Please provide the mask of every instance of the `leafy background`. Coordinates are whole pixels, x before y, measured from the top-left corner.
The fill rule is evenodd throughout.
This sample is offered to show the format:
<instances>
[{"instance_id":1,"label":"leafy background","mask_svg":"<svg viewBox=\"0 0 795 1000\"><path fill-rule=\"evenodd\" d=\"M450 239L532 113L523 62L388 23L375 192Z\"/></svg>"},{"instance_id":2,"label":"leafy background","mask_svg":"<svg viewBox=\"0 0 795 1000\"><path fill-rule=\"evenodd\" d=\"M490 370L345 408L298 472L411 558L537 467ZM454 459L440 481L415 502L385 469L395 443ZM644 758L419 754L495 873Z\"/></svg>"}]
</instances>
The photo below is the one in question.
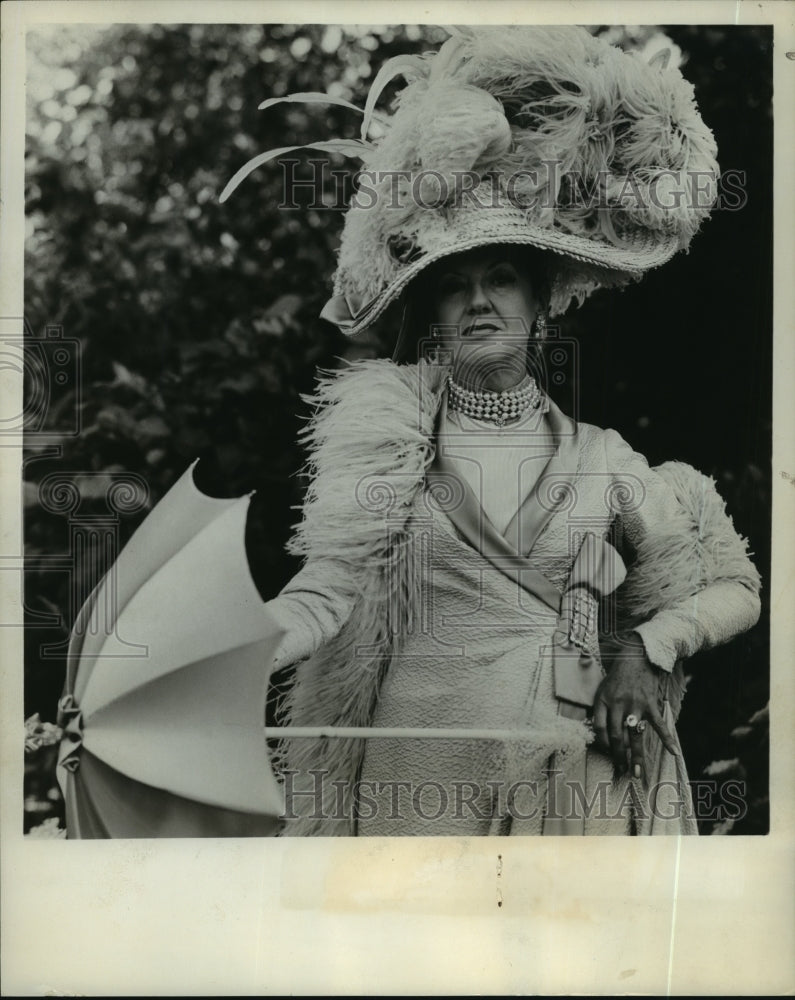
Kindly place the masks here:
<instances>
[{"instance_id":1,"label":"leafy background","mask_svg":"<svg viewBox=\"0 0 795 1000\"><path fill-rule=\"evenodd\" d=\"M147 483L149 509L198 456L200 485L217 496L256 490L246 537L252 570L264 599L275 595L297 567L283 550L300 501L302 455L295 442L317 367L384 348L377 340L351 345L317 316L328 294L342 216L337 189L327 173L320 207L282 208L284 178L276 163L260 169L222 206L217 196L233 172L258 151L312 140L355 135L360 121L349 111L333 107L281 105L259 113L263 98L316 89L362 104L379 65L389 56L431 48L446 36L429 26L239 25L114 25L42 28L28 36L26 321L33 346L54 326L79 345L83 383L49 384L46 414L28 436L24 472L27 612L25 714L54 722L65 669L63 657L45 651L68 637L74 597L88 594L102 557L93 552L69 573L52 562L70 551L70 518L43 505L39 486L52 472L71 476L81 490L80 517L102 516L106 485L122 472L135 472ZM619 430L652 464L678 457L712 475L767 584L770 560L772 301L772 33L770 28L674 26L662 29L682 51L685 75L694 83L703 115L717 136L722 168L744 171L747 201L741 211L717 211L689 252L623 293L599 294L563 321L561 334L578 345L577 405L581 419ZM692 779L746 781L747 814L736 821L719 815L701 821L703 833L766 833L768 826L769 605L765 586L762 621L728 646L695 657L679 729ZM25 828L43 836L57 832L63 808L54 778L54 746L44 746L26 757ZM627 48L647 46L659 28L599 28ZM123 544L145 514L145 508L118 520L119 543ZM306 156L295 172L312 176ZM68 433L79 416L80 434Z\"/></svg>"}]
</instances>

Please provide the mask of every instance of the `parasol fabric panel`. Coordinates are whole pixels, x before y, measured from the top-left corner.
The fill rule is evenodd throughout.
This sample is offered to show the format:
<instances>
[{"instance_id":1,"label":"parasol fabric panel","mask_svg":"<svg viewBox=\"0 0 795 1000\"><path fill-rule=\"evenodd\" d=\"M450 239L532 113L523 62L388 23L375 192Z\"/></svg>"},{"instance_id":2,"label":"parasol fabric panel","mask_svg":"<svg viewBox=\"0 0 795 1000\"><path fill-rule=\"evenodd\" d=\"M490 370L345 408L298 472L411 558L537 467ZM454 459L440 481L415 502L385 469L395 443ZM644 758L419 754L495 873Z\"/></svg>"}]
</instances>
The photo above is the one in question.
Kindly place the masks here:
<instances>
[{"instance_id":1,"label":"parasol fabric panel","mask_svg":"<svg viewBox=\"0 0 795 1000\"><path fill-rule=\"evenodd\" d=\"M90 658L97 655L106 637L108 623L116 620L130 599L155 572L206 526L240 500L208 497L196 489L193 478L194 462L138 528L123 550L123 564L120 558L97 586L83 606L74 623L68 655L67 685L79 700L90 673ZM98 612L104 608L108 608L108 617L100 620ZM83 667L75 684L78 663Z\"/></svg>"},{"instance_id":2,"label":"parasol fabric panel","mask_svg":"<svg viewBox=\"0 0 795 1000\"><path fill-rule=\"evenodd\" d=\"M81 758L80 779L74 774L67 775L67 826L70 839L109 839L276 836L279 820L270 815L242 812L210 806L160 790L126 777L84 750Z\"/></svg>"},{"instance_id":3,"label":"parasol fabric panel","mask_svg":"<svg viewBox=\"0 0 795 1000\"><path fill-rule=\"evenodd\" d=\"M226 652L166 674L135 689L85 717L84 748L128 777L213 805L247 811L267 811L280 807L280 799L263 751L264 739L266 651L259 642L236 650L233 659Z\"/></svg>"}]
</instances>

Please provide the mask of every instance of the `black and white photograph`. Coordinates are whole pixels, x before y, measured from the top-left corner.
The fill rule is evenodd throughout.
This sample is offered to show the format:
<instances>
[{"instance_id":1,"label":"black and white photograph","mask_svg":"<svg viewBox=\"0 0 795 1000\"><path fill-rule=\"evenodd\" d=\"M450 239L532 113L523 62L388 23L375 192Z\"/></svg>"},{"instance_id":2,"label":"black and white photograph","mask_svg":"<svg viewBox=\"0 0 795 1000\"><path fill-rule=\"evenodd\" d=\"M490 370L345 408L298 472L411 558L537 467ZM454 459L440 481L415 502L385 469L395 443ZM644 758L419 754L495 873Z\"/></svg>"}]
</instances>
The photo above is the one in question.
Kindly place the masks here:
<instances>
[{"instance_id":1,"label":"black and white photograph","mask_svg":"<svg viewBox=\"0 0 795 1000\"><path fill-rule=\"evenodd\" d=\"M774 567L792 541L773 520L774 494L795 484L795 470L775 465L785 427L774 416L774 383L791 359L774 344L784 264L774 251L776 159L783 140L773 81L783 36L768 3L755 16L684 22L678 7L650 4L619 25L603 4L529 23L461 16L471 8L438 3L423 15L367 23L356 4L308 21L226 18L219 7L175 7L176 17L59 19L57 3L24 25L24 164L18 295L3 298L3 377L17 381L3 408L3 476L16 477L20 538L2 555L20 605L3 619L8 662L19 653L11 755L25 764L3 798L4 828L70 869L117 850L186 859L215 848L278 861L282 907L316 909L339 880L346 918L367 908L334 866L376 856L394 912L408 912L384 861L404 850L449 866L459 850L489 861L489 915L521 916L509 875L543 858L589 858L627 892L645 842L679 874L724 851L773 852L776 816L791 808L791 783L776 781L775 703L792 705L786 663L771 656L771 628L786 599ZM754 931L716 971L679 958L694 917L675 934L676 887L655 959L640 975L627 954L592 992L746 992L742 974L727 985L727 968L754 962ZM213 991L369 993L398 990L363 970L348 980L282 971L276 980L217 979ZM559 955L547 965L471 980L474 992L589 991ZM703 905L739 927L754 878L725 863L726 882ZM465 990L444 959L433 982L407 978L406 992ZM791 989L789 947L763 988ZM290 902L291 872L301 871L306 903ZM142 991L172 990L151 966ZM99 978L57 986L86 996ZM127 992L122 981L105 980L106 996ZM331 866L313 885L313 863Z\"/></svg>"}]
</instances>

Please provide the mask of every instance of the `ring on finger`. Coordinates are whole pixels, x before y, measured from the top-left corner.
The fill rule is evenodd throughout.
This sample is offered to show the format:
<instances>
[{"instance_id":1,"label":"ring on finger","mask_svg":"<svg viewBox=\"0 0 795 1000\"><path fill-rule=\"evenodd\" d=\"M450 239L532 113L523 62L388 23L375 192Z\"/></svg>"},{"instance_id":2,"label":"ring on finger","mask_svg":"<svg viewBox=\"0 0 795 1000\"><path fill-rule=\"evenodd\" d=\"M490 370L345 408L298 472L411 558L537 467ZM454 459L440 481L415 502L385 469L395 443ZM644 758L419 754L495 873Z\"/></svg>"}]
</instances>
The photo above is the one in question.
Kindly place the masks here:
<instances>
[{"instance_id":1,"label":"ring on finger","mask_svg":"<svg viewBox=\"0 0 795 1000\"><path fill-rule=\"evenodd\" d=\"M632 713L625 718L625 724L632 734L637 735L641 735L645 732L646 726L646 722L643 720L639 720L637 716Z\"/></svg>"}]
</instances>

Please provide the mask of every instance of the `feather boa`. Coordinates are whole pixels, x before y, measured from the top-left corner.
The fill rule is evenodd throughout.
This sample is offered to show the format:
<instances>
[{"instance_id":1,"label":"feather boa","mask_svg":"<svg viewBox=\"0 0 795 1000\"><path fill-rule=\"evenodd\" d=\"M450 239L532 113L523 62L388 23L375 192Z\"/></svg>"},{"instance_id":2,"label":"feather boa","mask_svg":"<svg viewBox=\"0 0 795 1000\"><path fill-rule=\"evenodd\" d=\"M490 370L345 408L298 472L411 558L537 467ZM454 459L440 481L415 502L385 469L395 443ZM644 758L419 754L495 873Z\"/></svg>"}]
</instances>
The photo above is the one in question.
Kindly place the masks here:
<instances>
[{"instance_id":1,"label":"feather boa","mask_svg":"<svg viewBox=\"0 0 795 1000\"><path fill-rule=\"evenodd\" d=\"M411 511L434 453L433 434L447 370L425 364L400 366L384 360L364 360L323 378L314 397L315 409L302 439L309 452L309 484L301 522L289 547L296 555L336 560L349 569L357 587L353 613L338 635L296 668L295 681L279 707L280 722L297 725L368 726L382 679L401 637L409 628L418 579L411 546ZM712 481L684 463L673 462L657 467L681 502L681 516L668 532L642 543L620 593L619 622L627 628L716 581L727 579L738 580L757 592L760 577L746 555L746 542L738 536ZM293 788L300 791L311 770L319 770L340 784L323 781L323 815L332 819L304 815L289 822L288 835L350 835L353 829L353 789L363 758L364 742L356 739L300 740L282 742L275 755L276 769L298 772ZM676 716L685 686L680 664L669 681L668 699Z\"/></svg>"},{"instance_id":2,"label":"feather boa","mask_svg":"<svg viewBox=\"0 0 795 1000\"><path fill-rule=\"evenodd\" d=\"M364 360L322 380L312 401L317 406L302 439L309 452L309 485L301 521L289 546L294 554L338 560L356 571L350 575L357 584L353 614L338 635L297 668L295 682L280 707L280 719L294 724L366 726L371 718L381 680L398 638L410 624L415 571L406 516L423 484L424 473L433 456L432 434L444 383L444 371L427 365L398 366L386 361ZM297 785L313 768L345 781L341 812L352 815L352 790L365 748L362 740L285 741L275 756L274 765L298 772ZM348 820L317 820L304 817L289 824L291 836L322 833L350 834ZM323 785L323 814L329 816L339 809L334 788L327 780ZM352 517L352 496L357 504Z\"/></svg>"}]
</instances>

